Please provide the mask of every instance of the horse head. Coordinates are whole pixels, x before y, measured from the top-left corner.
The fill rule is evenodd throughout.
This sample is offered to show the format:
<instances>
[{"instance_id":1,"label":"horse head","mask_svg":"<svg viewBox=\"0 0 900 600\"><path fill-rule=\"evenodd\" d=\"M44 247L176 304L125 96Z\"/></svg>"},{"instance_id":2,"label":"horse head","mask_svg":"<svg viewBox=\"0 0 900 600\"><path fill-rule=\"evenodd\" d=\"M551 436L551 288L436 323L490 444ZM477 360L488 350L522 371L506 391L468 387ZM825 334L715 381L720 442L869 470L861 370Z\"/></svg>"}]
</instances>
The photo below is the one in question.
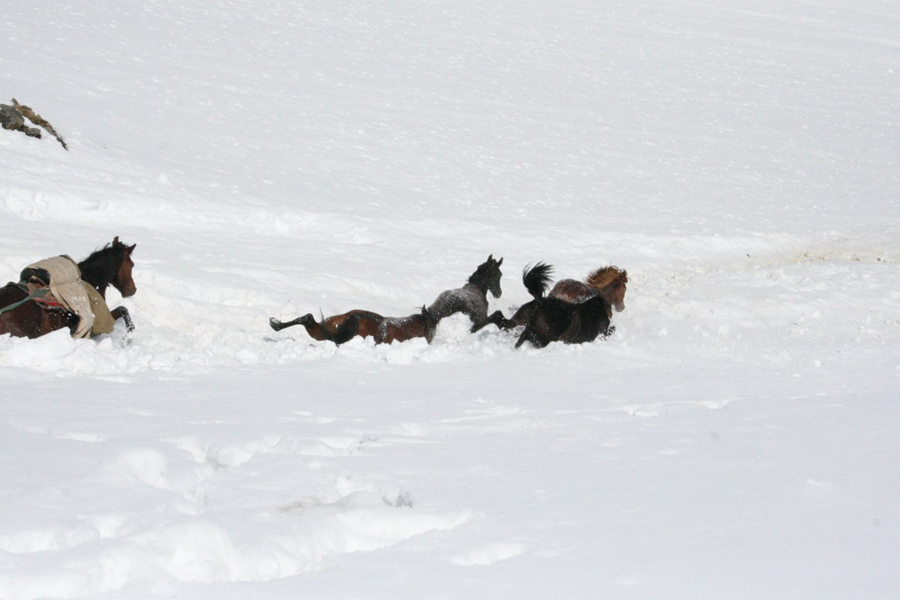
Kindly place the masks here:
<instances>
[{"instance_id":1,"label":"horse head","mask_svg":"<svg viewBox=\"0 0 900 600\"><path fill-rule=\"evenodd\" d=\"M491 254L486 261L479 266L473 276L484 290L489 291L495 298L499 298L502 293L500 282L502 275L500 267L504 259L495 260Z\"/></svg>"},{"instance_id":2,"label":"horse head","mask_svg":"<svg viewBox=\"0 0 900 600\"><path fill-rule=\"evenodd\" d=\"M623 270L620 276L615 280L615 284L609 301L617 313L625 309L624 299L627 287L627 273Z\"/></svg>"},{"instance_id":3,"label":"horse head","mask_svg":"<svg viewBox=\"0 0 900 600\"><path fill-rule=\"evenodd\" d=\"M134 265L131 255L136 247L136 244L129 246L119 241L118 235L113 240L111 247L116 249L120 249L122 253L122 260L111 283L120 293L124 297L128 297L133 296L136 292L136 285L133 279L132 272Z\"/></svg>"},{"instance_id":4,"label":"horse head","mask_svg":"<svg viewBox=\"0 0 900 600\"><path fill-rule=\"evenodd\" d=\"M604 267L589 274L586 283L598 290L600 294L612 305L616 312L622 312L625 308L624 299L627 288L627 271L618 268L614 266Z\"/></svg>"},{"instance_id":5,"label":"horse head","mask_svg":"<svg viewBox=\"0 0 900 600\"><path fill-rule=\"evenodd\" d=\"M439 321L437 317L428 311L427 307L424 304L421 308L421 312L424 322L424 336L428 343L431 343L435 336Z\"/></svg>"}]
</instances>

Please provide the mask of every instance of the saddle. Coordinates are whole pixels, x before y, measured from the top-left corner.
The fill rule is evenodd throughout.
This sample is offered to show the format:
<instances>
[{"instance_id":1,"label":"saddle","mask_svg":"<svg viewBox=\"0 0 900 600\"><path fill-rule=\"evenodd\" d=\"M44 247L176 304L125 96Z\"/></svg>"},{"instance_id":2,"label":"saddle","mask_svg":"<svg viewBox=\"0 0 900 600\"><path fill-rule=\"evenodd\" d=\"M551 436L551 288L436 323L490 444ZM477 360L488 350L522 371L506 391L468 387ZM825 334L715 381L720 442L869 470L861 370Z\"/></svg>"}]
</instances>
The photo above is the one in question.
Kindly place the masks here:
<instances>
[{"instance_id":1,"label":"saddle","mask_svg":"<svg viewBox=\"0 0 900 600\"><path fill-rule=\"evenodd\" d=\"M105 301L95 288L81 279L81 272L76 262L66 255L43 260L28 266L21 273L20 280L27 288L29 295L44 288L50 290L41 297L33 298L42 308L50 310L62 310L74 314L79 318L78 324L72 335L75 339L112 332L114 325L114 320Z\"/></svg>"}]
</instances>

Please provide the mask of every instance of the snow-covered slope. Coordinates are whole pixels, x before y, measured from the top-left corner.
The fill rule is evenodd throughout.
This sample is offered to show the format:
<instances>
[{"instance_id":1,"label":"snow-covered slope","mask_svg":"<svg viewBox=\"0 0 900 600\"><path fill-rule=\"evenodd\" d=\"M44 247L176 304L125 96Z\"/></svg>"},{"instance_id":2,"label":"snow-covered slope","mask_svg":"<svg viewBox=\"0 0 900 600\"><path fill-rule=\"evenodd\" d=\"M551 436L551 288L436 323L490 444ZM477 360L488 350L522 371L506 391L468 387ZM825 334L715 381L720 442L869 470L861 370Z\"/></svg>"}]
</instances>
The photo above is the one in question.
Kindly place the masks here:
<instances>
[{"instance_id":1,"label":"snow-covered slope","mask_svg":"<svg viewBox=\"0 0 900 600\"><path fill-rule=\"evenodd\" d=\"M138 328L96 341L72 341L64 331L34 341L0 338L0 598L787 598L897 598L900 521L898 346L900 339L900 148L900 8L887 1L488 2L119 2L88 0L79 4L21 3L4 8L0 53L0 103L14 97L54 123L70 147L0 130L0 277L13 280L30 261L65 252L79 259L118 235L135 249L137 295L124 301ZM614 263L630 273L625 312L614 315L615 335L590 345L513 350L515 335L488 328L472 336L463 316L443 320L433 344L319 343L298 327L274 334L266 320L363 308L400 317L462 283L489 254L504 258L503 295L490 306L507 312L530 299L519 279L525 264L546 260L561 279Z\"/></svg>"}]
</instances>

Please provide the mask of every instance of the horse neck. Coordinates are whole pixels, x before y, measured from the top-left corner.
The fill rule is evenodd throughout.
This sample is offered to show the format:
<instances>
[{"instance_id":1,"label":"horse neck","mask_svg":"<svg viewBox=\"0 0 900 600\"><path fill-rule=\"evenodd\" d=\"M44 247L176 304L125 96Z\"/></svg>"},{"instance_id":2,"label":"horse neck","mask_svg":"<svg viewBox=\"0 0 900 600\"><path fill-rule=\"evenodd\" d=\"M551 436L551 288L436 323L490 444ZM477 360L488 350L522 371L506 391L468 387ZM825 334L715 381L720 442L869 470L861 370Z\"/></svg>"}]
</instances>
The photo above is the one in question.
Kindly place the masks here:
<instances>
[{"instance_id":1,"label":"horse neck","mask_svg":"<svg viewBox=\"0 0 900 600\"><path fill-rule=\"evenodd\" d=\"M468 282L464 285L462 289L472 291L477 291L477 293L486 299L488 291L488 286L486 282L481 281L470 278Z\"/></svg>"},{"instance_id":2,"label":"horse neck","mask_svg":"<svg viewBox=\"0 0 900 600\"><path fill-rule=\"evenodd\" d=\"M90 284L105 298L105 292L114 279L118 270L118 266L113 264L108 258L92 256L78 264L82 275L82 279Z\"/></svg>"}]
</instances>

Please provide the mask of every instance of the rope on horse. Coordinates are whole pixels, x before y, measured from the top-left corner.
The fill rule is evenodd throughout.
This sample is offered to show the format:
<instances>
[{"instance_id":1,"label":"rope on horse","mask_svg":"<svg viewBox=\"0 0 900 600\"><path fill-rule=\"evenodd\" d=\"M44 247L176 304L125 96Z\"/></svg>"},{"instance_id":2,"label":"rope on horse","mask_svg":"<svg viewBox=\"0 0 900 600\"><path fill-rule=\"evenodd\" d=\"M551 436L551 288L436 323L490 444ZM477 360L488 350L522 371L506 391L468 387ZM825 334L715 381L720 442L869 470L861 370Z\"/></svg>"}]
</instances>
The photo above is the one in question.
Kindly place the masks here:
<instances>
[{"instance_id":1,"label":"rope on horse","mask_svg":"<svg viewBox=\"0 0 900 600\"><path fill-rule=\"evenodd\" d=\"M24 304L30 300L37 298L41 298L49 293L49 288L41 288L36 291L25 298L19 301L7 306L0 309L0 314L10 311Z\"/></svg>"}]
</instances>

